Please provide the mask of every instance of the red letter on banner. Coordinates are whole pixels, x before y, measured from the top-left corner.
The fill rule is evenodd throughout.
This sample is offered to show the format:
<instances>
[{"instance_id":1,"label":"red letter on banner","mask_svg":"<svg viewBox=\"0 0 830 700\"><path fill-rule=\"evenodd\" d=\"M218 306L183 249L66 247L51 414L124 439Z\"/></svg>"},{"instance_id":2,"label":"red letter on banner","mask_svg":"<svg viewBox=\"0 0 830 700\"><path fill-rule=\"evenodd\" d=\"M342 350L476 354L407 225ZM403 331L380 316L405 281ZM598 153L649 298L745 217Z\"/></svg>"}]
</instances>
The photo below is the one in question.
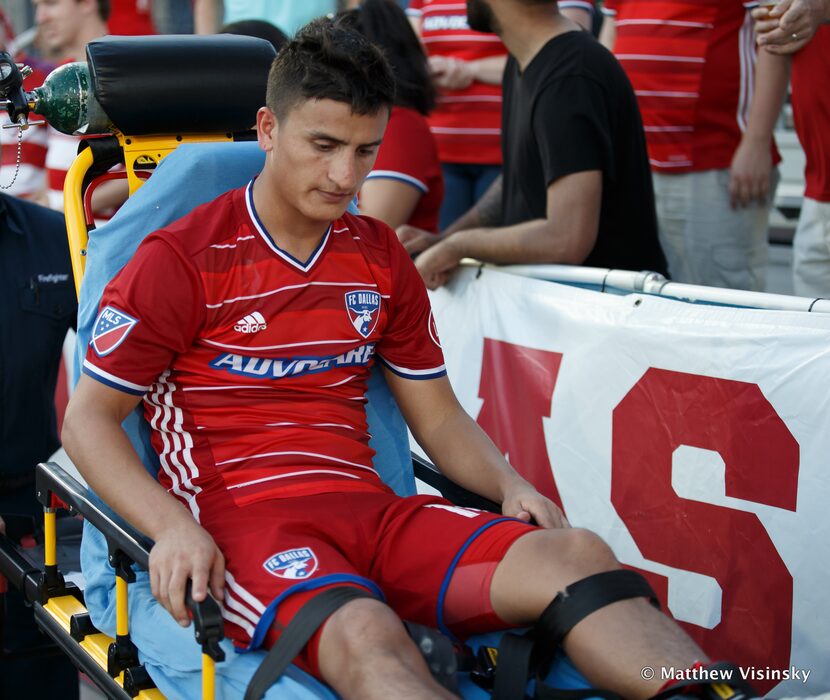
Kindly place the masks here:
<instances>
[{"instance_id":1,"label":"red letter on banner","mask_svg":"<svg viewBox=\"0 0 830 700\"><path fill-rule=\"evenodd\" d=\"M561 501L554 479L547 451L542 419L550 416L552 398L562 357L561 353L539 350L485 338L479 396L483 401L483 406L476 421L508 458L512 466L535 486L538 490L561 506Z\"/></svg>"},{"instance_id":2,"label":"red letter on banner","mask_svg":"<svg viewBox=\"0 0 830 700\"><path fill-rule=\"evenodd\" d=\"M613 449L612 502L646 559L715 578L722 589L721 622L713 629L680 623L713 659L728 659L745 666L788 668L790 658L793 597L793 579L756 514L680 498L672 488L672 457L677 448L684 445L718 452L725 463L725 495L792 511L796 509L800 446L757 385L650 368L613 411ZM658 591L666 592L666 579L646 571ZM758 682L758 690L765 694L777 681Z\"/></svg>"}]
</instances>

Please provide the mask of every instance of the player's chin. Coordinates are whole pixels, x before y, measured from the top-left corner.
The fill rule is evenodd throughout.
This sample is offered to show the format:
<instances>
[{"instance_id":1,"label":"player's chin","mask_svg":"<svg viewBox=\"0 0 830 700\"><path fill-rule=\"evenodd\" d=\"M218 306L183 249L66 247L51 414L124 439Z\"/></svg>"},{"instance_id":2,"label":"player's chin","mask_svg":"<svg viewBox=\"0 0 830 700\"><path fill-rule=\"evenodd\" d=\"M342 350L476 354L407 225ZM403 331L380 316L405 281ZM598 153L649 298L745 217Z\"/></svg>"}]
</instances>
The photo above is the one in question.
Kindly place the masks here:
<instances>
[{"instance_id":1,"label":"player's chin","mask_svg":"<svg viewBox=\"0 0 830 700\"><path fill-rule=\"evenodd\" d=\"M353 198L350 194L339 198L333 197L323 197L318 195L311 197L308 203L309 214L315 219L329 219L327 220L339 219L349 207Z\"/></svg>"}]
</instances>

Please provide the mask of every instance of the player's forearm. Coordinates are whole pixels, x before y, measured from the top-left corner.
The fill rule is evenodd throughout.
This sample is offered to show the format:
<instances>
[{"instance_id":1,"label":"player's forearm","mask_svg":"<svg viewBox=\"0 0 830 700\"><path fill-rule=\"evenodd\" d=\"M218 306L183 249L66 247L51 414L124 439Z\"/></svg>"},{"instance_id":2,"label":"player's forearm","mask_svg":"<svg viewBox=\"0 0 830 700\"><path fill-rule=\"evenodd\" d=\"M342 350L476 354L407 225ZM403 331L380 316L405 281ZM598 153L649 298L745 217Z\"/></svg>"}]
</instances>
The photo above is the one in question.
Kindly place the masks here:
<instances>
[{"instance_id":1,"label":"player's forearm","mask_svg":"<svg viewBox=\"0 0 830 700\"><path fill-rule=\"evenodd\" d=\"M502 221L502 175L500 174L493 182L485 193L474 206L443 232L441 236L449 236L463 230L482 227L490 227L499 226Z\"/></svg>"},{"instance_id":2,"label":"player's forearm","mask_svg":"<svg viewBox=\"0 0 830 700\"><path fill-rule=\"evenodd\" d=\"M459 405L458 410L445 415L427 435L415 435L418 441L442 473L459 485L497 503L502 503L504 495L511 485L522 478L507 462L492 441L464 410Z\"/></svg>"},{"instance_id":3,"label":"player's forearm","mask_svg":"<svg viewBox=\"0 0 830 700\"><path fill-rule=\"evenodd\" d=\"M744 138L768 145L773 133L774 128L783 106L789 80L791 60L788 56L774 55L761 50L758 54L754 96L751 106Z\"/></svg>"},{"instance_id":4,"label":"player's forearm","mask_svg":"<svg viewBox=\"0 0 830 700\"><path fill-rule=\"evenodd\" d=\"M545 219L537 219L506 227L471 229L457 233L448 243L455 247L460 257L467 257L495 264L582 264L592 249L596 240L596 225L586 221L586 225L560 226Z\"/></svg>"},{"instance_id":5,"label":"player's forearm","mask_svg":"<svg viewBox=\"0 0 830 700\"><path fill-rule=\"evenodd\" d=\"M62 432L62 441L67 453L93 490L117 513L135 527L155 540L166 529L175 527L184 518L192 520L190 514L146 471L117 418L97 413L86 406L82 409L69 403Z\"/></svg>"}]
</instances>

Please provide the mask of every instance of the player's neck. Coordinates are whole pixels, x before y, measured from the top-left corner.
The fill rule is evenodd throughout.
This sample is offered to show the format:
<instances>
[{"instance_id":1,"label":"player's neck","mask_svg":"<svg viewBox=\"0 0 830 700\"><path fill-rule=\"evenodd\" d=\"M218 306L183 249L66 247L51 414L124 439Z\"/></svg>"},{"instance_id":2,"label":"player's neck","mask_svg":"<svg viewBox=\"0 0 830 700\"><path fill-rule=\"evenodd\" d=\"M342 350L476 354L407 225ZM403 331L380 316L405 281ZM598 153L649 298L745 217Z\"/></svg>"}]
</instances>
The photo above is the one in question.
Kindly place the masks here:
<instances>
[{"instance_id":1,"label":"player's neck","mask_svg":"<svg viewBox=\"0 0 830 700\"><path fill-rule=\"evenodd\" d=\"M253 201L257 216L265 231L279 248L298 260L305 261L311 256L325 234L331 222L309 219L288 202L282 200L273 188L268 187L266 173L262 173L255 181L253 187Z\"/></svg>"}]
</instances>

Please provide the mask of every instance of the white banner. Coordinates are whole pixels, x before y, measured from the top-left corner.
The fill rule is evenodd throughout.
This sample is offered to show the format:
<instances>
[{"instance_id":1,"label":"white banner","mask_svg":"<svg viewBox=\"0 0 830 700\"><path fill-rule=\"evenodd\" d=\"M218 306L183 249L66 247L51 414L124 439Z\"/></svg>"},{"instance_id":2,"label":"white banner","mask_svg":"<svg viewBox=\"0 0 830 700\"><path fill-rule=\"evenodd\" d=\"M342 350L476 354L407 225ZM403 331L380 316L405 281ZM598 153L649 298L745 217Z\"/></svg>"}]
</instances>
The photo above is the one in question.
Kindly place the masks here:
<instances>
[{"instance_id":1,"label":"white banner","mask_svg":"<svg viewBox=\"0 0 830 700\"><path fill-rule=\"evenodd\" d=\"M521 473L562 504L571 523L602 534L623 563L646 574L666 607L712 658L738 662L750 682L765 693L801 695L830 691L830 610L825 593L830 574L830 315L706 306L640 295L615 296L492 271L466 268L447 287L431 295L451 380L461 401Z\"/></svg>"}]
</instances>

